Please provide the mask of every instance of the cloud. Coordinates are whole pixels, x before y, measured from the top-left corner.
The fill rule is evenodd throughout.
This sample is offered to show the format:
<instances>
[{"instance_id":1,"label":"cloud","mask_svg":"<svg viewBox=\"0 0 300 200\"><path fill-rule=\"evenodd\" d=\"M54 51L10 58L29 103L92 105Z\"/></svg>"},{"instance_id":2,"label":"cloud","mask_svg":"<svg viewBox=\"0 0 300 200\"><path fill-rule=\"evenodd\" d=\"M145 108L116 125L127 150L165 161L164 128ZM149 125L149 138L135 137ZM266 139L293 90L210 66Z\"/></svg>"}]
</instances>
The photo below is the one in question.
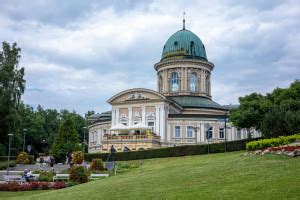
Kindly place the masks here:
<instances>
[{"instance_id":1,"label":"cloud","mask_svg":"<svg viewBox=\"0 0 300 200\"><path fill-rule=\"evenodd\" d=\"M199 36L206 47L208 59L216 65L212 75L212 91L213 99L221 104L238 103L238 97L253 92L269 92L276 87L287 87L294 79L299 78L300 55L297 50L300 44L299 20L300 16L300 7L296 1L260 1L242 2L233 0L223 1L214 0L210 1L198 1L188 4L184 1L175 1L171 4L167 1L123 1L101 2L92 0L87 2L79 1L70 2L52 1L40 1L32 3L25 1L6 1L0 9L0 38L10 42L16 41L22 49L21 65L26 67L27 89L24 98L25 103L33 105L41 104L48 108L65 108L83 113L91 109L101 112L109 108L106 100L117 92L134 87L144 87L156 90L156 74L153 65L160 60L162 48L169 36L181 28L181 19L183 9L187 14L187 27Z\"/></svg>"}]
</instances>

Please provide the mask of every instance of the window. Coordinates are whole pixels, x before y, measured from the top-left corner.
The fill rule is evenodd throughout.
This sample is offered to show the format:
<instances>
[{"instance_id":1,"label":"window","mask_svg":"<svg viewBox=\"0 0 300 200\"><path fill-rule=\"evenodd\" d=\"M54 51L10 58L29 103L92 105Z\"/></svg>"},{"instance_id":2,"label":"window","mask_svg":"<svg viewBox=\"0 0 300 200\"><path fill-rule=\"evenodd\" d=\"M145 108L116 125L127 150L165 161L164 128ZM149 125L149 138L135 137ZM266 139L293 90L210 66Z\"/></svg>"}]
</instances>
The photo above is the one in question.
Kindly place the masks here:
<instances>
[{"instance_id":1,"label":"window","mask_svg":"<svg viewBox=\"0 0 300 200\"><path fill-rule=\"evenodd\" d=\"M225 137L224 132L224 128L219 128L219 137L220 139L224 139Z\"/></svg>"},{"instance_id":2,"label":"window","mask_svg":"<svg viewBox=\"0 0 300 200\"><path fill-rule=\"evenodd\" d=\"M237 140L240 140L241 138L241 129L238 128L237 131Z\"/></svg>"},{"instance_id":3,"label":"window","mask_svg":"<svg viewBox=\"0 0 300 200\"><path fill-rule=\"evenodd\" d=\"M174 72L173 74L172 72L171 79L171 91L174 92L178 92L179 88L179 80L178 73Z\"/></svg>"},{"instance_id":4,"label":"window","mask_svg":"<svg viewBox=\"0 0 300 200\"><path fill-rule=\"evenodd\" d=\"M187 126L187 138L194 138L194 127L192 126Z\"/></svg>"},{"instance_id":5,"label":"window","mask_svg":"<svg viewBox=\"0 0 300 200\"><path fill-rule=\"evenodd\" d=\"M206 93L209 94L210 93L209 89L210 91L210 77L208 74L206 77Z\"/></svg>"},{"instance_id":6,"label":"window","mask_svg":"<svg viewBox=\"0 0 300 200\"><path fill-rule=\"evenodd\" d=\"M211 127L207 130L206 137L208 139L212 139L212 134L213 136L212 132L213 134L213 127Z\"/></svg>"},{"instance_id":7,"label":"window","mask_svg":"<svg viewBox=\"0 0 300 200\"><path fill-rule=\"evenodd\" d=\"M150 121L149 120L148 125L151 129L152 131L153 133L154 131L154 122Z\"/></svg>"},{"instance_id":8,"label":"window","mask_svg":"<svg viewBox=\"0 0 300 200\"><path fill-rule=\"evenodd\" d=\"M190 92L196 92L197 90L197 77L195 73L191 73L189 79L189 86Z\"/></svg>"},{"instance_id":9,"label":"window","mask_svg":"<svg viewBox=\"0 0 300 200\"><path fill-rule=\"evenodd\" d=\"M180 126L175 126L175 138L180 138L181 137L181 133Z\"/></svg>"}]
</instances>

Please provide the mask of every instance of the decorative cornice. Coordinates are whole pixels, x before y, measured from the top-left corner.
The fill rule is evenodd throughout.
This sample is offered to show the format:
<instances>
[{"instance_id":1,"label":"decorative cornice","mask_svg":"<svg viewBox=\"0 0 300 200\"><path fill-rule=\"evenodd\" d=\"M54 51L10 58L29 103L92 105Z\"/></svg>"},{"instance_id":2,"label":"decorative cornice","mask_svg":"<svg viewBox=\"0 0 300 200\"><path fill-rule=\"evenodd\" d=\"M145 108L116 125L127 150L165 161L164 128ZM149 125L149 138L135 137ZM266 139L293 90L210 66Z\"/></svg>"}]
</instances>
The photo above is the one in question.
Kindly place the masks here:
<instances>
[{"instance_id":1,"label":"decorative cornice","mask_svg":"<svg viewBox=\"0 0 300 200\"><path fill-rule=\"evenodd\" d=\"M181 60L168 60L159 62L154 65L155 70L158 71L159 68L170 65L175 64L182 63L197 64L197 65L201 64L207 67L211 70L213 70L214 66L214 64L210 62L201 60L191 59L183 59Z\"/></svg>"}]
</instances>

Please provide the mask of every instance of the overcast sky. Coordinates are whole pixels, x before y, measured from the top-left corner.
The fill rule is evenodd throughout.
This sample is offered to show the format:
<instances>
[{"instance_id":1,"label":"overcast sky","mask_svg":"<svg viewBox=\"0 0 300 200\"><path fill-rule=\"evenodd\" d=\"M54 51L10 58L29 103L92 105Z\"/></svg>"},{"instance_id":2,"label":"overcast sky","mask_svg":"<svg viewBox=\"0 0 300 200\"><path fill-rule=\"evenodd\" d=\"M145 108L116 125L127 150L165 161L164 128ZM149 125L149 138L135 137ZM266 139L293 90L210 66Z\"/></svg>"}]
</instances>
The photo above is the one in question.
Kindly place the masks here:
<instances>
[{"instance_id":1,"label":"overcast sky","mask_svg":"<svg viewBox=\"0 0 300 200\"><path fill-rule=\"evenodd\" d=\"M255 1L216 0L194 1L123 1L74 0L70 1L54 0L29 1L25 0L0 0L0 41L17 42L22 51L21 66L25 67L26 90L23 99L25 103L35 107L39 104L46 108L66 109L73 110L83 114L89 110L101 112L111 109L106 101L115 94L128 88L142 87L156 90L156 73L153 67L155 63L159 62L164 44L173 33L182 28L182 12L186 12L186 27L199 36L206 48L208 60L214 63L215 67L212 73L212 92L213 100L221 104L238 103L238 97L254 92L267 93L278 87L287 87L291 82L300 77L300 1L290 1L265 0Z\"/></svg>"}]
</instances>

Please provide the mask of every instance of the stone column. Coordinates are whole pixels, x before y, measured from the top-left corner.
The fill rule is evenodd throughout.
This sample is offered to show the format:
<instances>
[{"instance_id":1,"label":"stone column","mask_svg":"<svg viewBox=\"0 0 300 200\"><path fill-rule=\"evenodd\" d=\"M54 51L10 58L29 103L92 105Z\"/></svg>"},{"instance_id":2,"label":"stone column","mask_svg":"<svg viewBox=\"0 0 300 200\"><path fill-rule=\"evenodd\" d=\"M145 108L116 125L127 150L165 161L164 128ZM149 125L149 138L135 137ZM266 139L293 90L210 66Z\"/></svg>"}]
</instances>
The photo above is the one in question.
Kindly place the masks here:
<instances>
[{"instance_id":1,"label":"stone column","mask_svg":"<svg viewBox=\"0 0 300 200\"><path fill-rule=\"evenodd\" d=\"M160 121L160 111L159 106L155 106L156 109L155 114L155 121L156 119L155 124L155 131L157 135L160 135L160 129L159 131L160 127L159 125Z\"/></svg>"},{"instance_id":2,"label":"stone column","mask_svg":"<svg viewBox=\"0 0 300 200\"><path fill-rule=\"evenodd\" d=\"M119 108L116 108L116 122L115 123L116 125L119 124L119 116L120 118L119 113Z\"/></svg>"},{"instance_id":3,"label":"stone column","mask_svg":"<svg viewBox=\"0 0 300 200\"><path fill-rule=\"evenodd\" d=\"M161 106L160 109L161 113L160 111L160 136L162 141L166 140L165 139L165 120L166 122L165 115L165 110L164 106Z\"/></svg>"},{"instance_id":4,"label":"stone column","mask_svg":"<svg viewBox=\"0 0 300 200\"><path fill-rule=\"evenodd\" d=\"M142 124L146 125L145 119L146 117L146 106L143 106L142 109Z\"/></svg>"},{"instance_id":5,"label":"stone column","mask_svg":"<svg viewBox=\"0 0 300 200\"><path fill-rule=\"evenodd\" d=\"M115 109L112 109L112 126L115 126L116 123L115 118Z\"/></svg>"},{"instance_id":6,"label":"stone column","mask_svg":"<svg viewBox=\"0 0 300 200\"><path fill-rule=\"evenodd\" d=\"M97 144L99 145L101 142L101 131L99 128L97 131Z\"/></svg>"},{"instance_id":7,"label":"stone column","mask_svg":"<svg viewBox=\"0 0 300 200\"><path fill-rule=\"evenodd\" d=\"M197 129L197 135L195 135L196 137L196 141L197 143L201 143L201 123L199 126L199 129ZM196 122L196 128L198 126Z\"/></svg>"},{"instance_id":8,"label":"stone column","mask_svg":"<svg viewBox=\"0 0 300 200\"><path fill-rule=\"evenodd\" d=\"M203 144L205 141L205 131L204 124L201 124L200 127L201 132L200 133L201 138L200 140Z\"/></svg>"},{"instance_id":9,"label":"stone column","mask_svg":"<svg viewBox=\"0 0 300 200\"><path fill-rule=\"evenodd\" d=\"M133 125L132 120L132 107L128 107L128 118L129 122L128 120L128 125L131 126Z\"/></svg>"}]
</instances>

